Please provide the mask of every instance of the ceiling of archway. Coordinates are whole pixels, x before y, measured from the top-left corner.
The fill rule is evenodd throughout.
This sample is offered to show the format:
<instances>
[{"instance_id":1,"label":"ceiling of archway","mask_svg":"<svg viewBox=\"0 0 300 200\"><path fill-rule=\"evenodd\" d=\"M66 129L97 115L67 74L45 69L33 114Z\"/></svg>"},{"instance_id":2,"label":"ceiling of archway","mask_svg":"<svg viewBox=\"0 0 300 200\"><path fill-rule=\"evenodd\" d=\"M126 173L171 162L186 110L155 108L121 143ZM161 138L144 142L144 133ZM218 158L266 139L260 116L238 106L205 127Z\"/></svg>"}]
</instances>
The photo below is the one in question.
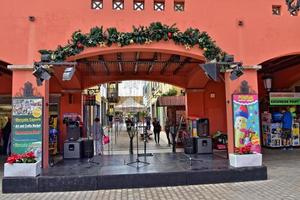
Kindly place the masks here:
<instances>
[{"instance_id":1,"label":"ceiling of archway","mask_svg":"<svg viewBox=\"0 0 300 200\"><path fill-rule=\"evenodd\" d=\"M261 66L262 64L262 68L260 71L260 72L267 73L275 73L282 70L291 68L300 64L300 55L286 55L288 56L284 56L268 60L260 64Z\"/></svg>"},{"instance_id":2,"label":"ceiling of archway","mask_svg":"<svg viewBox=\"0 0 300 200\"><path fill-rule=\"evenodd\" d=\"M186 56L156 52L123 52L121 53L114 53L89 57L83 59L77 60L76 72L71 81L62 81L62 75L64 71L64 67L59 67L55 68L55 77L52 81L59 85L64 89L82 89L99 84L113 81L130 80L145 80L163 82L183 87L203 88L208 80L199 65L199 63L203 63L204 61L197 60ZM191 79L194 85L188 84Z\"/></svg>"}]
</instances>

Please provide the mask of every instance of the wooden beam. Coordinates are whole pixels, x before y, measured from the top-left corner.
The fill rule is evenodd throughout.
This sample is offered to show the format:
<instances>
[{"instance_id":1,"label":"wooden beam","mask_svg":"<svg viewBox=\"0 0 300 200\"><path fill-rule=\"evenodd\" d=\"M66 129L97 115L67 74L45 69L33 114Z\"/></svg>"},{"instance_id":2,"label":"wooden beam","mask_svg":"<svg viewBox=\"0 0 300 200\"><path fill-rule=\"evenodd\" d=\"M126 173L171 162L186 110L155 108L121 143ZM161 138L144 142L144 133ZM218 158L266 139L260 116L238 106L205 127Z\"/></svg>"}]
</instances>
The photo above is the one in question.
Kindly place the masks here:
<instances>
[{"instance_id":1,"label":"wooden beam","mask_svg":"<svg viewBox=\"0 0 300 200\"><path fill-rule=\"evenodd\" d=\"M274 67L269 68L268 72L270 73L274 73L278 71L283 70L288 68L293 67L300 64L300 57L298 57L298 58L291 61L289 61L285 62L280 65L277 65Z\"/></svg>"},{"instance_id":2,"label":"wooden beam","mask_svg":"<svg viewBox=\"0 0 300 200\"><path fill-rule=\"evenodd\" d=\"M179 71L180 70L184 67L186 63L190 61L191 58L187 57L186 57L183 62L179 63L175 70L174 69L173 75L176 75Z\"/></svg>"},{"instance_id":3,"label":"wooden beam","mask_svg":"<svg viewBox=\"0 0 300 200\"><path fill-rule=\"evenodd\" d=\"M153 68L154 64L155 63L150 63L152 64L149 64L147 72L148 76L150 74ZM152 60L154 61L157 60L157 52L155 52Z\"/></svg>"},{"instance_id":4,"label":"wooden beam","mask_svg":"<svg viewBox=\"0 0 300 200\"><path fill-rule=\"evenodd\" d=\"M134 74L137 74L138 70L138 62L136 62L134 66ZM136 52L135 62L136 61L138 61L140 57L140 52Z\"/></svg>"},{"instance_id":5,"label":"wooden beam","mask_svg":"<svg viewBox=\"0 0 300 200\"><path fill-rule=\"evenodd\" d=\"M277 67L277 66L289 61L294 60L294 59L299 57L299 55L295 55L293 56L289 56L286 58L283 57L279 58L275 59L277 60L268 61L264 64L263 65L263 71L267 71L273 68L273 67Z\"/></svg>"},{"instance_id":6,"label":"wooden beam","mask_svg":"<svg viewBox=\"0 0 300 200\"><path fill-rule=\"evenodd\" d=\"M166 72L167 68L170 64L170 62L174 61L174 60L176 56L177 55L171 55L167 62L167 64L166 62L160 72L161 76L162 75Z\"/></svg>"},{"instance_id":7,"label":"wooden beam","mask_svg":"<svg viewBox=\"0 0 300 200\"><path fill-rule=\"evenodd\" d=\"M120 73L123 74L123 70L122 59L122 53L117 53L117 58L119 70Z\"/></svg>"},{"instance_id":8,"label":"wooden beam","mask_svg":"<svg viewBox=\"0 0 300 200\"><path fill-rule=\"evenodd\" d=\"M109 68L105 62L104 58L101 54L99 57L99 61L101 61L104 67L106 74L107 75L111 74L110 73Z\"/></svg>"},{"instance_id":9,"label":"wooden beam","mask_svg":"<svg viewBox=\"0 0 300 200\"><path fill-rule=\"evenodd\" d=\"M94 74L95 72L95 71L91 63L86 59L84 61L86 64L87 69L86 69L89 75L90 74Z\"/></svg>"}]
</instances>

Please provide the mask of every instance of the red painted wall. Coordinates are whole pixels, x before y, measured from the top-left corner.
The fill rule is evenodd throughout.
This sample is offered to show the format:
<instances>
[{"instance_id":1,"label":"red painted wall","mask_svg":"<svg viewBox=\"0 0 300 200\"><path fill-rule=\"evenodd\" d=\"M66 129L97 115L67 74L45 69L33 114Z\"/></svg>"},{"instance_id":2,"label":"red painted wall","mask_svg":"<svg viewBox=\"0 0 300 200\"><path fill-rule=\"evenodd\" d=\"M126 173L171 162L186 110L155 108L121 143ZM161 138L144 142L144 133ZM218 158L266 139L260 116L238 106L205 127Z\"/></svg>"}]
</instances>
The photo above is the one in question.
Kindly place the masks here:
<instances>
[{"instance_id":1,"label":"red painted wall","mask_svg":"<svg viewBox=\"0 0 300 200\"><path fill-rule=\"evenodd\" d=\"M212 81L209 81L206 87L205 94L204 92L205 112L205 117L209 118L210 120L210 130L211 134L213 134L217 131L221 131L222 132L227 133L226 118L226 114L225 110L226 110L225 90L225 86L224 82L217 83ZM210 97L215 93L215 97Z\"/></svg>"},{"instance_id":2,"label":"red painted wall","mask_svg":"<svg viewBox=\"0 0 300 200\"><path fill-rule=\"evenodd\" d=\"M0 94L5 95L10 95L12 92L12 77L7 75L4 75L4 74L0 76Z\"/></svg>"}]
</instances>

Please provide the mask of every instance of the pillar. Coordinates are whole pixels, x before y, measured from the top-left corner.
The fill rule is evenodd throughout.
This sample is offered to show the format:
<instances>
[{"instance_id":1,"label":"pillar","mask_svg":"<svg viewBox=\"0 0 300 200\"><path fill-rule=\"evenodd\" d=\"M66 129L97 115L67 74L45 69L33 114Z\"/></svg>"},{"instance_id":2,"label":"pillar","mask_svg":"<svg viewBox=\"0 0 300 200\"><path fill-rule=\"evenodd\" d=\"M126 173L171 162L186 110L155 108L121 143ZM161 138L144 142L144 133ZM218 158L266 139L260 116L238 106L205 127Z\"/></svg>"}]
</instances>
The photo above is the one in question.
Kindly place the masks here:
<instances>
[{"instance_id":1,"label":"pillar","mask_svg":"<svg viewBox=\"0 0 300 200\"><path fill-rule=\"evenodd\" d=\"M226 99L226 103L227 123L228 145L228 152L233 154L234 150L234 133L233 108L232 95L236 93L240 90L240 86L242 81L247 81L252 93L258 93L257 72L258 69L260 69L260 66L251 66L249 67L245 67L244 69L244 73L242 76L235 80L230 80L230 71L226 72L225 75L225 81Z\"/></svg>"},{"instance_id":2,"label":"pillar","mask_svg":"<svg viewBox=\"0 0 300 200\"><path fill-rule=\"evenodd\" d=\"M12 97L17 97L24 96L24 87L25 83L30 83L32 87L32 95L29 96L32 97L43 97L43 121L42 128L43 126L42 141L42 167L44 168L48 168L49 152L49 119L48 115L49 109L48 104L49 106L49 83L48 81L44 81L42 86L37 86L36 79L32 74L33 70L33 65L11 65L7 67L13 71L12 80Z\"/></svg>"},{"instance_id":3,"label":"pillar","mask_svg":"<svg viewBox=\"0 0 300 200\"><path fill-rule=\"evenodd\" d=\"M205 113L204 108L205 108L204 101L204 89L186 89L186 116L189 117L200 117L198 118L204 117Z\"/></svg>"}]
</instances>

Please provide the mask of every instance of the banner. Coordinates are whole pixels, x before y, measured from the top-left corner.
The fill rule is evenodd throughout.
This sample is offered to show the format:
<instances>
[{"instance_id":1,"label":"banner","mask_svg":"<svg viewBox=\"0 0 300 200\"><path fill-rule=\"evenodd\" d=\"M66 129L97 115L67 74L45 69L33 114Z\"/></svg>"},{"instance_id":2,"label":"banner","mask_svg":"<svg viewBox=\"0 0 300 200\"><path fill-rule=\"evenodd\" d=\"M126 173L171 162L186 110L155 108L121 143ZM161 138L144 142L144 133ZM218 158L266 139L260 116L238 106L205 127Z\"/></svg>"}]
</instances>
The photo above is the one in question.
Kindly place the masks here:
<instances>
[{"instance_id":1,"label":"banner","mask_svg":"<svg viewBox=\"0 0 300 200\"><path fill-rule=\"evenodd\" d=\"M272 92L269 94L270 100L270 105L281 105L285 106L292 105L300 105L300 93L287 93L289 92L281 93Z\"/></svg>"},{"instance_id":2,"label":"banner","mask_svg":"<svg viewBox=\"0 0 300 200\"><path fill-rule=\"evenodd\" d=\"M33 151L39 160L41 160L42 150L42 144L43 122L43 98L33 98L21 97L19 98L13 98L12 121L12 153L23 153Z\"/></svg>"},{"instance_id":3,"label":"banner","mask_svg":"<svg viewBox=\"0 0 300 200\"><path fill-rule=\"evenodd\" d=\"M235 148L238 148L247 146L251 147L251 151L254 153L261 153L260 138L259 116L258 99L258 95L254 94L255 95L249 94L238 94L233 96L233 104L234 124L234 128Z\"/></svg>"}]
</instances>

